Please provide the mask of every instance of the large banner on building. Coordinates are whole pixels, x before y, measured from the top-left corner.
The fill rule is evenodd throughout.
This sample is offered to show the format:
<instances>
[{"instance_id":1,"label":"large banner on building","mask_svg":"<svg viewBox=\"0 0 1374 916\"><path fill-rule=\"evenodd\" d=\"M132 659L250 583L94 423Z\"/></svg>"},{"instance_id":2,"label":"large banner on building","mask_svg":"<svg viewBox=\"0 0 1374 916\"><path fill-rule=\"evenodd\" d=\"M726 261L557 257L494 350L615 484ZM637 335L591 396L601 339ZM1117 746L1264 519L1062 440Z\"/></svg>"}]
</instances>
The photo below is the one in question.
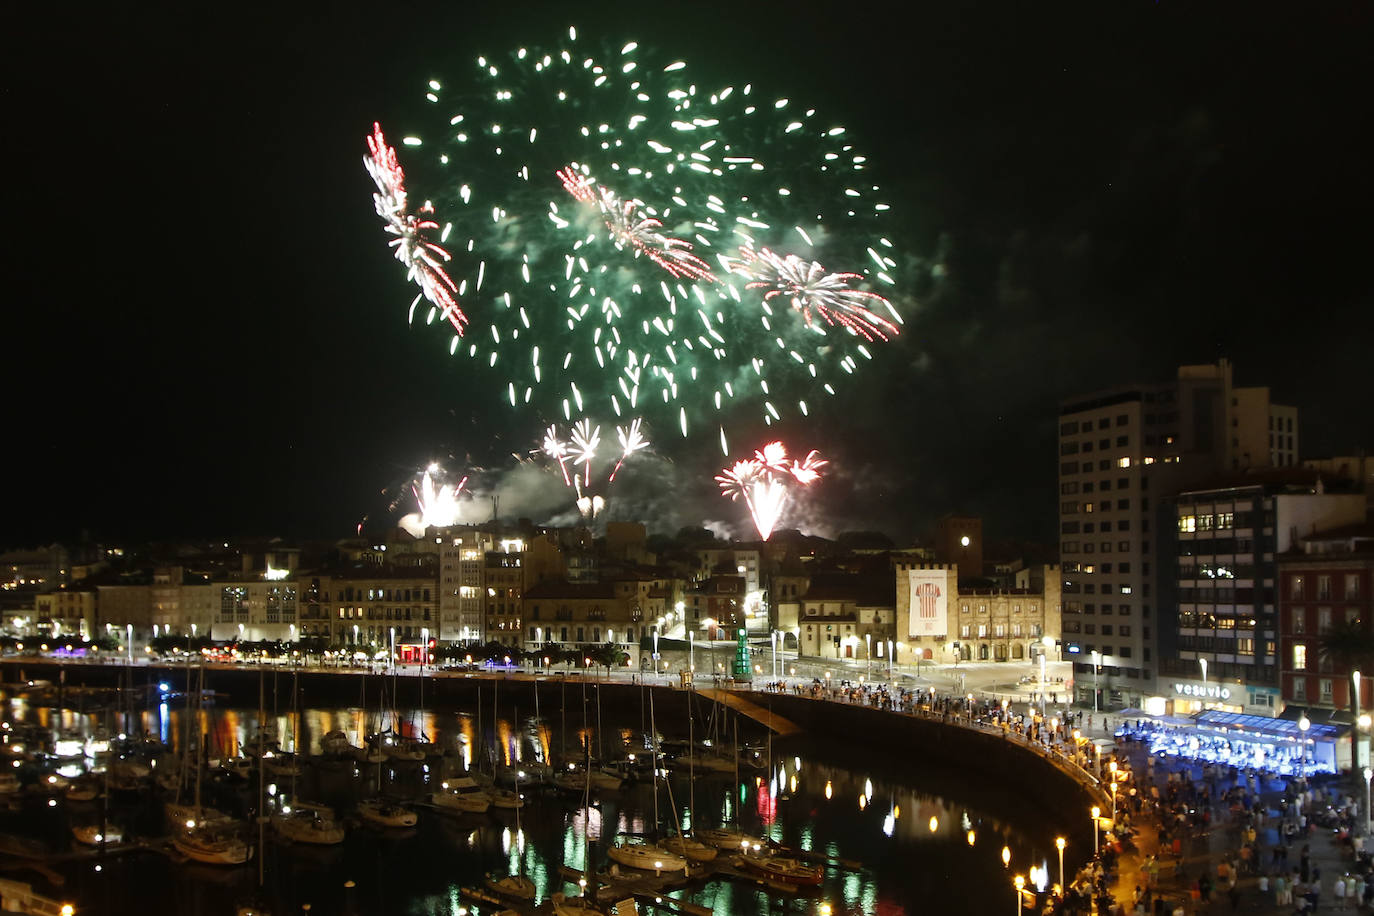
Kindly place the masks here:
<instances>
[{"instance_id":1,"label":"large banner on building","mask_svg":"<svg viewBox=\"0 0 1374 916\"><path fill-rule=\"evenodd\" d=\"M933 570L911 569L909 573L910 596L909 627L909 637L924 636L947 637L947 597L944 593L947 576L945 570Z\"/></svg>"}]
</instances>

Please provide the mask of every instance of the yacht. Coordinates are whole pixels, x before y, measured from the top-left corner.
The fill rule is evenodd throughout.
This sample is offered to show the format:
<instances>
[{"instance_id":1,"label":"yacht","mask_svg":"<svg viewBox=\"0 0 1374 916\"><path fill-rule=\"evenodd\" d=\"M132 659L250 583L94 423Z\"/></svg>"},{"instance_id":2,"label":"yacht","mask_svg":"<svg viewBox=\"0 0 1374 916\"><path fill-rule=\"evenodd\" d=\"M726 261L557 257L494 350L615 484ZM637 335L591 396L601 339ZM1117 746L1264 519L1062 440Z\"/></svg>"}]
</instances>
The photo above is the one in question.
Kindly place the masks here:
<instances>
[{"instance_id":1,"label":"yacht","mask_svg":"<svg viewBox=\"0 0 1374 916\"><path fill-rule=\"evenodd\" d=\"M734 864L739 868L775 881L802 887L816 887L821 884L824 874L822 866L792 858L773 856L739 855L734 858Z\"/></svg>"},{"instance_id":2,"label":"yacht","mask_svg":"<svg viewBox=\"0 0 1374 916\"><path fill-rule=\"evenodd\" d=\"M736 851L744 849L765 847L766 843L763 839L745 834L739 831L723 828L713 828L694 831L694 836L697 840L722 850Z\"/></svg>"},{"instance_id":3,"label":"yacht","mask_svg":"<svg viewBox=\"0 0 1374 916\"><path fill-rule=\"evenodd\" d=\"M524 807L524 803L520 794L512 790L493 787L485 792L490 796L490 803L492 807L507 810L516 810Z\"/></svg>"},{"instance_id":4,"label":"yacht","mask_svg":"<svg viewBox=\"0 0 1374 916\"><path fill-rule=\"evenodd\" d=\"M194 828L177 832L173 837L172 842L175 849L188 859L199 863L217 865L243 865L252 858L253 848L233 833L212 825L198 825Z\"/></svg>"},{"instance_id":5,"label":"yacht","mask_svg":"<svg viewBox=\"0 0 1374 916\"><path fill-rule=\"evenodd\" d=\"M687 859L658 846L640 843L626 843L622 845L612 846L606 853L612 861L624 866L658 873L681 871L686 872L688 865Z\"/></svg>"},{"instance_id":6,"label":"yacht","mask_svg":"<svg viewBox=\"0 0 1374 916\"><path fill-rule=\"evenodd\" d=\"M659 844L663 848L696 863L706 863L715 860L718 854L717 848L692 838L680 836L674 836L663 839Z\"/></svg>"},{"instance_id":7,"label":"yacht","mask_svg":"<svg viewBox=\"0 0 1374 916\"><path fill-rule=\"evenodd\" d=\"M284 807L282 812L272 817L272 825L282 838L294 842L312 845L339 845L345 838L345 828L336 821L332 810L325 806L306 803L299 803L293 806Z\"/></svg>"},{"instance_id":8,"label":"yacht","mask_svg":"<svg viewBox=\"0 0 1374 916\"><path fill-rule=\"evenodd\" d=\"M431 794L431 801L439 810L457 813L485 813L491 805L491 797L484 791L480 790L472 779L465 777L443 781L439 790Z\"/></svg>"},{"instance_id":9,"label":"yacht","mask_svg":"<svg viewBox=\"0 0 1374 916\"><path fill-rule=\"evenodd\" d=\"M107 823L103 832L99 825L72 826L73 837L76 841L85 845L97 846L118 844L124 842L124 834L120 827L111 823Z\"/></svg>"},{"instance_id":10,"label":"yacht","mask_svg":"<svg viewBox=\"0 0 1374 916\"><path fill-rule=\"evenodd\" d=\"M361 801L358 806L358 815L366 822L374 826L386 828L414 828L418 821L416 813L407 807L382 799L374 798Z\"/></svg>"}]
</instances>

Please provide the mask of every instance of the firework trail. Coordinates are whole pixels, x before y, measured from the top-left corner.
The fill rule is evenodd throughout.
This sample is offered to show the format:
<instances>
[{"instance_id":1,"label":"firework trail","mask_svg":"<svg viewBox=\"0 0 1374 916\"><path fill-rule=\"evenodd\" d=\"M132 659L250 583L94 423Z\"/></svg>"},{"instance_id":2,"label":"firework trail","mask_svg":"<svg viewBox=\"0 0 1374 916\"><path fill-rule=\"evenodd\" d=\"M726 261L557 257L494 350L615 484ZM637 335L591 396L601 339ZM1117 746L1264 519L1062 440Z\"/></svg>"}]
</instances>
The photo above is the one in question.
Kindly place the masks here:
<instances>
[{"instance_id":1,"label":"firework trail","mask_svg":"<svg viewBox=\"0 0 1374 916\"><path fill-rule=\"evenodd\" d=\"M406 223L399 164L378 138L371 166L399 258L442 300L446 290L480 320L464 338L450 337L450 351L478 362L497 379L511 405L562 414L564 422L589 414L674 423L685 437L700 428L725 430L739 412L774 423L786 413L807 415L815 398L835 394L838 382L874 356L872 344L895 335L902 321L892 302L898 253L885 234L890 210L863 154L840 124L788 98L761 98L751 85L698 85L685 62L654 58L632 42L603 53L584 46L570 29L567 39L546 50L527 47L477 61L450 81L431 80L425 92L430 112L406 124L401 146L409 180L435 198L449 217L437 239L452 245L453 262L423 246L435 227ZM453 276L432 269L446 263Z\"/></svg>"},{"instance_id":2,"label":"firework trail","mask_svg":"<svg viewBox=\"0 0 1374 916\"><path fill-rule=\"evenodd\" d=\"M792 486L807 486L820 478L822 468L829 463L813 450L800 460L789 459L785 445L779 441L774 441L755 451L754 457L737 461L723 470L715 478L725 496L734 501L743 501L761 538L767 541L781 518L790 498Z\"/></svg>"},{"instance_id":3,"label":"firework trail","mask_svg":"<svg viewBox=\"0 0 1374 916\"><path fill-rule=\"evenodd\" d=\"M816 329L812 317L813 312L832 327L842 326L869 341L876 339L886 340L899 332L896 325L867 308L866 304L880 303L896 316L890 302L879 294L850 287L851 281L862 279L861 275L853 273L827 273L821 264L792 255L781 257L766 248L756 251L746 245L740 248L741 259L729 261L730 271L752 278L746 289L766 289L764 303L778 296L785 297L802 317L806 327Z\"/></svg>"},{"instance_id":4,"label":"firework trail","mask_svg":"<svg viewBox=\"0 0 1374 916\"><path fill-rule=\"evenodd\" d=\"M565 485L575 491L577 504L584 517L593 518L603 509L606 503L603 496L589 492L594 476L593 470L601 445L601 426L583 417L573 425L566 440L560 437L556 425L552 425L546 430L540 452L554 460L559 466ZM619 445L618 457L604 481L606 485L613 483L617 474L627 459L649 448L650 444L642 429L642 418L635 418L627 427L615 426L616 438ZM570 476L567 465L572 463L574 470Z\"/></svg>"},{"instance_id":5,"label":"firework trail","mask_svg":"<svg viewBox=\"0 0 1374 916\"><path fill-rule=\"evenodd\" d=\"M442 265L451 259L446 250L429 239L429 233L439 230L439 224L432 218L433 208L427 203L415 213L409 211L404 174L393 147L388 145L379 124L374 123L373 134L367 138L369 155L364 157L364 165L378 187L373 196L375 211L384 220L386 232L394 237L389 243L398 261L407 267L408 277L421 286L421 295L432 303L451 324L456 334L461 336L467 320L457 301L457 287Z\"/></svg>"}]
</instances>

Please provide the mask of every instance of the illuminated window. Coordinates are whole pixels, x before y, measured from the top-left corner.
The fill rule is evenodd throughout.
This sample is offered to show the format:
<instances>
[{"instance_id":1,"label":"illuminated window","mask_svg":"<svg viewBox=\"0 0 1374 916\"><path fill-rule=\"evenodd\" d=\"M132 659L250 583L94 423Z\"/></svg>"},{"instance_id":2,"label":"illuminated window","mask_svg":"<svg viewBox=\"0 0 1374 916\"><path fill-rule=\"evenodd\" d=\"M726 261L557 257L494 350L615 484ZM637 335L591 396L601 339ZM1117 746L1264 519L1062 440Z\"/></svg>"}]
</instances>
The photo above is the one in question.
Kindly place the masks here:
<instances>
[{"instance_id":1,"label":"illuminated window","mask_svg":"<svg viewBox=\"0 0 1374 916\"><path fill-rule=\"evenodd\" d=\"M1307 648L1305 644L1298 643L1292 647L1293 655L1293 670L1306 670L1307 666Z\"/></svg>"},{"instance_id":2,"label":"illuminated window","mask_svg":"<svg viewBox=\"0 0 1374 916\"><path fill-rule=\"evenodd\" d=\"M1304 599L1305 583L1303 576L1293 576L1290 580L1290 598L1295 599Z\"/></svg>"},{"instance_id":3,"label":"illuminated window","mask_svg":"<svg viewBox=\"0 0 1374 916\"><path fill-rule=\"evenodd\" d=\"M1186 533L1191 533L1197 531L1197 520L1196 516L1190 515L1185 515L1178 518L1178 531Z\"/></svg>"},{"instance_id":4,"label":"illuminated window","mask_svg":"<svg viewBox=\"0 0 1374 916\"><path fill-rule=\"evenodd\" d=\"M1117 465L1120 468L1127 468L1131 467L1131 458L1127 457L1124 457L1118 460Z\"/></svg>"}]
</instances>

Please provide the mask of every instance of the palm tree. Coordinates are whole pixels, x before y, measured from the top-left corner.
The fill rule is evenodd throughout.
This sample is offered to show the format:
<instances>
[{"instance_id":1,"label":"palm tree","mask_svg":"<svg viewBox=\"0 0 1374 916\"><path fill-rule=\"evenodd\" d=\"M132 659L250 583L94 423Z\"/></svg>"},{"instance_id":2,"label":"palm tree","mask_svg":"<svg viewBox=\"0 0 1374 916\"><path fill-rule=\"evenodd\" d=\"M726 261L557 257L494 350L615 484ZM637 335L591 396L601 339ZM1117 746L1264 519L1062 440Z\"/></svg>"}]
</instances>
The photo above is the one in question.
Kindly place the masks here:
<instances>
[{"instance_id":1,"label":"palm tree","mask_svg":"<svg viewBox=\"0 0 1374 916\"><path fill-rule=\"evenodd\" d=\"M1358 713L1359 700L1354 674L1362 668L1369 670L1374 663L1374 633L1366 628L1358 616L1333 625L1320 634L1318 640L1318 656L1347 675L1352 717L1351 741L1352 747L1352 770L1358 771L1362 764L1358 751Z\"/></svg>"}]
</instances>

